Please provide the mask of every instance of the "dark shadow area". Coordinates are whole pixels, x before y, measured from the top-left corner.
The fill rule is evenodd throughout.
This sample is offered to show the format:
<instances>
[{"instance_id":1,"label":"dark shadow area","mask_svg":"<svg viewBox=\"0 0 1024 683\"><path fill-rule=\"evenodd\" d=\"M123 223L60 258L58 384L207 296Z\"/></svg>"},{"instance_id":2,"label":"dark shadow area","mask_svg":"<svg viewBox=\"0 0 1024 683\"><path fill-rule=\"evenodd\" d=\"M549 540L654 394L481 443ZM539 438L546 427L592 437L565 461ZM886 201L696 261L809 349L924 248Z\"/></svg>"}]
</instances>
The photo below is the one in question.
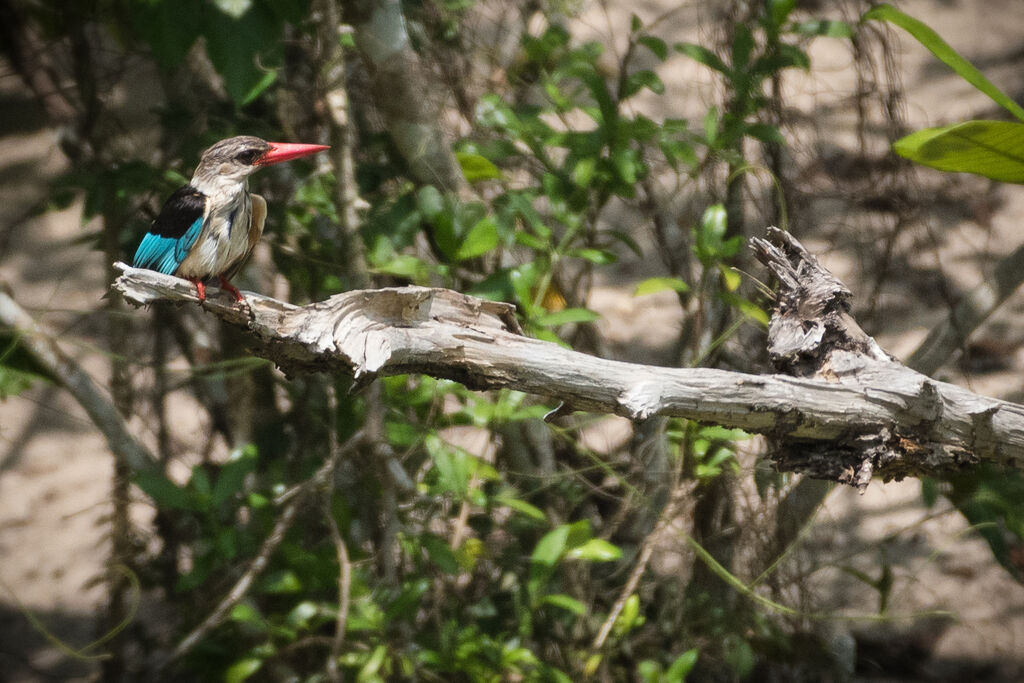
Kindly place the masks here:
<instances>
[{"instance_id":1,"label":"dark shadow area","mask_svg":"<svg viewBox=\"0 0 1024 683\"><path fill-rule=\"evenodd\" d=\"M78 658L58 647L51 639L56 639L67 648L74 651L97 639L95 619L93 615L62 611L32 611L31 616L8 604L0 604L0 632L4 633L0 641L0 679L8 683L24 683L42 681L58 681L93 680L100 663L95 659ZM102 647L88 654L95 656L102 653ZM17 586L10 586L11 591L17 592ZM33 621L38 622L40 626L33 625ZM43 634L44 627L49 633Z\"/></svg>"},{"instance_id":2,"label":"dark shadow area","mask_svg":"<svg viewBox=\"0 0 1024 683\"><path fill-rule=\"evenodd\" d=\"M25 87L19 78L11 77L11 82L17 85L0 88L0 137L16 134L31 133L47 127L47 121L45 112L35 99L27 93L22 92ZM5 61L0 61L0 68L9 69Z\"/></svg>"}]
</instances>

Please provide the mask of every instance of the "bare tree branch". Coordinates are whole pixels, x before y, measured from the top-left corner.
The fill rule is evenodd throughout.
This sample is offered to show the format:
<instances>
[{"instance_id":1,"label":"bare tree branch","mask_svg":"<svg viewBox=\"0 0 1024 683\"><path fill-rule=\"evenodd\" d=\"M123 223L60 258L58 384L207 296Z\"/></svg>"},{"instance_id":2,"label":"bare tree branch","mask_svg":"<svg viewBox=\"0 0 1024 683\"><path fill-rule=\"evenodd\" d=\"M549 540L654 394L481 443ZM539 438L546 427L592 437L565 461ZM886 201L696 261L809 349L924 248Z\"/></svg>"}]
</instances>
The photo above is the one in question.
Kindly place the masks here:
<instances>
[{"instance_id":1,"label":"bare tree branch","mask_svg":"<svg viewBox=\"0 0 1024 683\"><path fill-rule=\"evenodd\" d=\"M5 291L0 290L0 326L10 328L21 336L21 342L36 362L46 369L73 397L82 407L96 426L105 437L110 448L115 457L136 472L149 470L160 471L153 453L130 433L124 420L109 398L101 391L92 378L75 360L62 351L56 341L57 335L36 321Z\"/></svg>"},{"instance_id":2,"label":"bare tree branch","mask_svg":"<svg viewBox=\"0 0 1024 683\"><path fill-rule=\"evenodd\" d=\"M511 305L469 297L449 290L412 287L347 292L302 308L250 293L243 304L232 304L226 296L211 296L205 308L224 320L248 327L258 345L254 352L275 362L287 372L322 371L349 373L362 383L377 377L416 372L459 381L474 389L510 388L560 400L572 409L613 413L639 421L655 415L674 416L766 434L775 446L772 457L780 468L864 487L874 473L890 479L962 467L986 460L1024 468L1024 406L977 395L960 387L933 380L896 362L862 331L847 311L850 292L787 234L772 228L768 240L751 240L758 258L770 266L780 281L777 307L769 332L770 354L786 375L753 375L705 368L675 369L604 360L522 335ZM113 285L131 302L140 305L161 299L195 301L195 288L183 280L119 265L124 273Z\"/></svg>"},{"instance_id":3,"label":"bare tree branch","mask_svg":"<svg viewBox=\"0 0 1024 683\"><path fill-rule=\"evenodd\" d=\"M968 338L1024 281L1024 244L998 263L992 277L966 295L950 312L949 316L932 329L926 338L907 360L907 365L925 374L934 374L957 350L962 348Z\"/></svg>"},{"instance_id":4,"label":"bare tree branch","mask_svg":"<svg viewBox=\"0 0 1024 683\"><path fill-rule=\"evenodd\" d=\"M352 25L356 43L373 85L374 103L383 116L392 139L408 165L413 176L418 182L435 185L448 192L463 194L469 192L468 185L444 132L439 126L442 97L431 83L429 75L412 46L399 0L344 0L341 4L346 22Z\"/></svg>"}]
</instances>

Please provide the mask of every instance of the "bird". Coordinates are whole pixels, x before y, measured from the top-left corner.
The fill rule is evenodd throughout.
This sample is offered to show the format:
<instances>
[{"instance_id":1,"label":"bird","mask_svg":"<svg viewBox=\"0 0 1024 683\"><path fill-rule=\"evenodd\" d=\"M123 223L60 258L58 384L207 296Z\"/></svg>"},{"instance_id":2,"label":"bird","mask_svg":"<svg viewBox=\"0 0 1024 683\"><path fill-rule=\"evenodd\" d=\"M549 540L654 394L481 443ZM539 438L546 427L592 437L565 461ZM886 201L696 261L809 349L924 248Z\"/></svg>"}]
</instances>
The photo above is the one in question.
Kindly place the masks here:
<instances>
[{"instance_id":1,"label":"bird","mask_svg":"<svg viewBox=\"0 0 1024 683\"><path fill-rule=\"evenodd\" d=\"M266 201L259 195L248 192L248 177L262 167L310 155L328 149L326 145L270 142L254 136L242 135L221 140L204 151L189 184L176 190L166 201L141 241L133 258L133 266L184 278L195 284L199 303L206 301L206 280L217 278L222 289L231 293L238 302L243 300L242 293L229 282L249 257L261 237L267 212Z\"/></svg>"}]
</instances>

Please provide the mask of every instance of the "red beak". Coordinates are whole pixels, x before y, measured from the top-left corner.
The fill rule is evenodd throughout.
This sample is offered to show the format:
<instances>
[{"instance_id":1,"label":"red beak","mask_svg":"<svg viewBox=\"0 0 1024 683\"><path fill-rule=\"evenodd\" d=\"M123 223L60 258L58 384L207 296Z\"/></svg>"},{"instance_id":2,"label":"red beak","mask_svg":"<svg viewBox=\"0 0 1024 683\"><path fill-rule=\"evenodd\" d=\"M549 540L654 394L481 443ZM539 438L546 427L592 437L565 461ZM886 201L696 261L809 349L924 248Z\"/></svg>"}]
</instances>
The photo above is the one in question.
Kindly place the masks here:
<instances>
[{"instance_id":1,"label":"red beak","mask_svg":"<svg viewBox=\"0 0 1024 683\"><path fill-rule=\"evenodd\" d=\"M328 149L330 147L323 145L269 142L271 147L269 151L256 161L255 165L261 166L274 164L306 156Z\"/></svg>"}]
</instances>

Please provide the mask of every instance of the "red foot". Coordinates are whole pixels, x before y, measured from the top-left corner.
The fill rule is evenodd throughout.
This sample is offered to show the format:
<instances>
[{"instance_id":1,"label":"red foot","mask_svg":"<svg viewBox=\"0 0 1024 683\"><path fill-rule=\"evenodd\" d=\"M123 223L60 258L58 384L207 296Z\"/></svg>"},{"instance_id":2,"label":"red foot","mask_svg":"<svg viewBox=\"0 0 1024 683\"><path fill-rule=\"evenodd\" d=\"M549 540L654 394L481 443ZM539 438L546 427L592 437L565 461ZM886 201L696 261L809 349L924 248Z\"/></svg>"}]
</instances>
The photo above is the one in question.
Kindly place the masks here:
<instances>
[{"instance_id":1,"label":"red foot","mask_svg":"<svg viewBox=\"0 0 1024 683\"><path fill-rule=\"evenodd\" d=\"M221 288L233 294L237 302L243 301L242 295L240 291L232 285L230 283L225 277L219 276Z\"/></svg>"},{"instance_id":2,"label":"red foot","mask_svg":"<svg viewBox=\"0 0 1024 683\"><path fill-rule=\"evenodd\" d=\"M197 289L197 296L199 303L203 303L206 299L206 294L205 285L202 280L197 279L187 278L195 285Z\"/></svg>"}]
</instances>

